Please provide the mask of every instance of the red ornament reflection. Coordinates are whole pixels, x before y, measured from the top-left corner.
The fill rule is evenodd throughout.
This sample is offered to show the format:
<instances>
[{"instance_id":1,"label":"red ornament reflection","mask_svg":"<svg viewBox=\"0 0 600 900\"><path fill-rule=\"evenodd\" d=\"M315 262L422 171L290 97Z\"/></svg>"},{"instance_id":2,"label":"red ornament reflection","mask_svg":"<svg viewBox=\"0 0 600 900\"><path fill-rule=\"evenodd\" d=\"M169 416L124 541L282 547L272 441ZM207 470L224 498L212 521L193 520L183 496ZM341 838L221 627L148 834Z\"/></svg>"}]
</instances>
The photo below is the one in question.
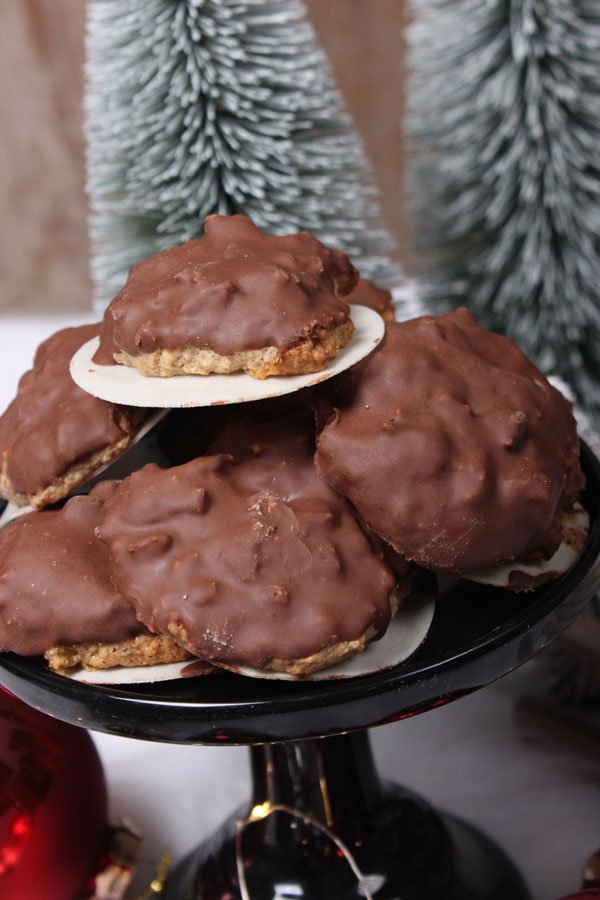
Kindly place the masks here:
<instances>
[{"instance_id":1,"label":"red ornament reflection","mask_svg":"<svg viewBox=\"0 0 600 900\"><path fill-rule=\"evenodd\" d=\"M596 898L596 900L600 897L600 888L593 888L591 889L586 889L564 897L560 898L560 900L592 900L592 898Z\"/></svg>"},{"instance_id":2,"label":"red ornament reflection","mask_svg":"<svg viewBox=\"0 0 600 900\"><path fill-rule=\"evenodd\" d=\"M77 900L101 856L107 831L107 802L106 787L99 757L91 739L85 731L55 720L27 706L0 688L0 897L4 900L28 900L42 897L46 900Z\"/></svg>"}]
</instances>

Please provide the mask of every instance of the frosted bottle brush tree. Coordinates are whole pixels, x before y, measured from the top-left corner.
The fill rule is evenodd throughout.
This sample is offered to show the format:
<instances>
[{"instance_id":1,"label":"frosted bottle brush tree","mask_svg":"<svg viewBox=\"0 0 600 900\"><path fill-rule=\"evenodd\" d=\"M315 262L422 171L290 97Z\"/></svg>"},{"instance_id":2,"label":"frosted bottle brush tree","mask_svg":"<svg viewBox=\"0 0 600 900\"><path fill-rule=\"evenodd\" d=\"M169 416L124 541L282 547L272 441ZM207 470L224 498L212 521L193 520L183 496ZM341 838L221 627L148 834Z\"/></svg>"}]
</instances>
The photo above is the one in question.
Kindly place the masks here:
<instances>
[{"instance_id":1,"label":"frosted bottle brush tree","mask_svg":"<svg viewBox=\"0 0 600 900\"><path fill-rule=\"evenodd\" d=\"M414 200L415 243L426 303L433 309L465 303L489 326L510 335L545 371L558 373L574 386L580 402L598 417L600 408L600 13L594 0L413 0L413 23L408 32L411 71L409 129L413 152L409 188Z\"/></svg>"},{"instance_id":2,"label":"frosted bottle brush tree","mask_svg":"<svg viewBox=\"0 0 600 900\"><path fill-rule=\"evenodd\" d=\"M86 118L88 187L91 209L92 268L98 309L121 287L130 265L166 246L199 235L206 214L243 212L267 231L278 234L307 228L327 243L343 247L366 276L388 285L400 281L400 269L387 257L393 243L380 218L379 200L365 155L300 0L99 0L88 0Z\"/></svg>"}]
</instances>

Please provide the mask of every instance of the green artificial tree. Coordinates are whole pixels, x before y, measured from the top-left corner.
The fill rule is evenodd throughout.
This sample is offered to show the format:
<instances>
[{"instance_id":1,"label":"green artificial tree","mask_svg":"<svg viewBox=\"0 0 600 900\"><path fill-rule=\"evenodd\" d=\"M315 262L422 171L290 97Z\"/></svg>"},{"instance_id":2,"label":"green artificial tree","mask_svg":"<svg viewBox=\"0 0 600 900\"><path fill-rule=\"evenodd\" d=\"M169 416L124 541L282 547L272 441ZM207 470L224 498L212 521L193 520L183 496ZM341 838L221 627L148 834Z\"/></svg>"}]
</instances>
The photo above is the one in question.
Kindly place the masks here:
<instances>
[{"instance_id":1,"label":"green artificial tree","mask_svg":"<svg viewBox=\"0 0 600 900\"><path fill-rule=\"evenodd\" d=\"M243 212L268 232L279 233L308 229L327 243L344 248L365 276L389 287L402 281L400 269L388 256L394 245L381 220L377 191L361 145L300 0L117 0L88 0L85 109L92 265L96 307L101 309L121 286L131 265L166 246L199 235L206 214Z\"/></svg>"},{"instance_id":2,"label":"green artificial tree","mask_svg":"<svg viewBox=\"0 0 600 900\"><path fill-rule=\"evenodd\" d=\"M600 26L600 5L584 0L413 0L413 21L408 31L410 81L408 127L412 156L408 186L413 199L415 246L424 303L433 311L464 303L489 327L512 337L545 371L559 374L574 387L579 402L597 418L600 413Z\"/></svg>"}]
</instances>

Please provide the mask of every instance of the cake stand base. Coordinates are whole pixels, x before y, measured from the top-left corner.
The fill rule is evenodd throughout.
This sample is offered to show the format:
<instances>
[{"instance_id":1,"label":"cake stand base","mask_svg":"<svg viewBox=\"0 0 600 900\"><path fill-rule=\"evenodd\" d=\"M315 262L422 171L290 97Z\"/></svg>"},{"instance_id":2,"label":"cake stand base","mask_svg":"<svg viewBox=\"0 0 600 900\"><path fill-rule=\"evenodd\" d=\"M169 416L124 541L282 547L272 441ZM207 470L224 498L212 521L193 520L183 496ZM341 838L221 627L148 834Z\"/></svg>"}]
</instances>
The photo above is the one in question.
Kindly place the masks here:
<instances>
[{"instance_id":1,"label":"cake stand base","mask_svg":"<svg viewBox=\"0 0 600 900\"><path fill-rule=\"evenodd\" d=\"M380 780L375 768L366 731L349 735L252 747L253 799L223 824L217 833L181 862L170 876L163 896L169 900L357 900L509 900L531 900L520 874L503 852L481 833L455 817L437 814L423 800L401 787Z\"/></svg>"}]
</instances>

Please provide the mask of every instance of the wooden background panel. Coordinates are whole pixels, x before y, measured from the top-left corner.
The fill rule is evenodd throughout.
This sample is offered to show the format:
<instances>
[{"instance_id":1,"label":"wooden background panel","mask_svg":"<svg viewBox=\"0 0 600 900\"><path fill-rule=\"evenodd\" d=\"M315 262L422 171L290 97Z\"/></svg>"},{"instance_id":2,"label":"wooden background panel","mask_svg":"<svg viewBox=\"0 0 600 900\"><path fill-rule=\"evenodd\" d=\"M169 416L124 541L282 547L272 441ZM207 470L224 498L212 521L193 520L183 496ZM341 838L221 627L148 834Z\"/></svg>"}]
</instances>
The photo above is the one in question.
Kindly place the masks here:
<instances>
[{"instance_id":1,"label":"wooden background panel","mask_svg":"<svg viewBox=\"0 0 600 900\"><path fill-rule=\"evenodd\" d=\"M88 257L83 179L83 149L81 137L81 69L83 58L83 1L77 0L2 0L0 38L0 201L3 214L0 242L0 309L62 309L83 308L89 304Z\"/></svg>"},{"instance_id":2,"label":"wooden background panel","mask_svg":"<svg viewBox=\"0 0 600 900\"><path fill-rule=\"evenodd\" d=\"M85 309L90 303L90 294L81 118L84 0L1 0L0 57L0 202L4 217L0 240L0 311ZM404 0L308 0L309 9L374 166L381 190L387 223L404 242L401 190L402 142L401 128L403 63L401 35L404 18Z\"/></svg>"},{"instance_id":3,"label":"wooden background panel","mask_svg":"<svg viewBox=\"0 0 600 900\"><path fill-rule=\"evenodd\" d=\"M306 0L322 43L330 58L334 72L365 145L367 153L374 167L377 181L381 191L385 220L398 239L401 260L407 263L406 230L402 184L404 160L402 124L404 100L405 57L403 31L406 20L406 4L404 0Z\"/></svg>"}]
</instances>

